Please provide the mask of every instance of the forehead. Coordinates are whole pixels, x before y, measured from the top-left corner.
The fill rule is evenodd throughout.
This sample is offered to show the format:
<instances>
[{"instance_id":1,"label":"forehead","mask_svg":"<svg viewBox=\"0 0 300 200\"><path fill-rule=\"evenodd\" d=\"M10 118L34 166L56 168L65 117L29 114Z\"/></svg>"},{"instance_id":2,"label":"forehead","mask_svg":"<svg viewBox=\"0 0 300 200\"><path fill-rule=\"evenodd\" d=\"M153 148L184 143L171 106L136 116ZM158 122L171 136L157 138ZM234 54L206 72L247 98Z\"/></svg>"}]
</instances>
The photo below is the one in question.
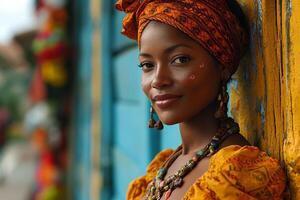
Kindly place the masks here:
<instances>
[{"instance_id":1,"label":"forehead","mask_svg":"<svg viewBox=\"0 0 300 200\"><path fill-rule=\"evenodd\" d=\"M159 22L155 21L151 21L145 28L141 36L140 45L141 50L146 49L144 48L152 47L158 44L162 47L165 46L169 46L175 44L182 43L180 44L197 45L199 44L196 42L187 35L179 30L169 25Z\"/></svg>"}]
</instances>

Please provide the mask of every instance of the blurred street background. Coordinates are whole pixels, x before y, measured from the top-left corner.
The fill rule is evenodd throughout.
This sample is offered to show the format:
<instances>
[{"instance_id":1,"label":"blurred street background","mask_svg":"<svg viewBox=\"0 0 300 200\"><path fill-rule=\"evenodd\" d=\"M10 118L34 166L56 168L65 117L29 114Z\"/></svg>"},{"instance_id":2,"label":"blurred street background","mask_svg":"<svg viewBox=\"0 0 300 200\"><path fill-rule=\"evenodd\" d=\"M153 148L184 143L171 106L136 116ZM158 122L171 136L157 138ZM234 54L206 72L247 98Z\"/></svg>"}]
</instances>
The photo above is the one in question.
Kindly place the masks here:
<instances>
[{"instance_id":1,"label":"blurred street background","mask_svg":"<svg viewBox=\"0 0 300 200\"><path fill-rule=\"evenodd\" d=\"M73 96L72 89L73 81L71 60L72 56L71 43L70 14L67 1L21 0L0 0L0 199L7 200L33 200L67 199L67 169L68 163L67 150L68 146L67 133L70 126L72 100Z\"/></svg>"}]
</instances>

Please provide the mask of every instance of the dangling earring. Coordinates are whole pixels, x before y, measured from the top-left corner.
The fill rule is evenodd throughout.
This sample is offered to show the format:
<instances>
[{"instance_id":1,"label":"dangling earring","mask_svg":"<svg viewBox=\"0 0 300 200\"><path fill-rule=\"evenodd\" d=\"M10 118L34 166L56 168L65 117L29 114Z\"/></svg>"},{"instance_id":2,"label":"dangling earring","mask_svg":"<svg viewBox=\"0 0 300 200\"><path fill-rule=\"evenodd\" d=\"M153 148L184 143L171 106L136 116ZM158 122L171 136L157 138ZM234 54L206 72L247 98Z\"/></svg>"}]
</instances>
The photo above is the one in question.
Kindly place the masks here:
<instances>
[{"instance_id":1,"label":"dangling earring","mask_svg":"<svg viewBox=\"0 0 300 200\"><path fill-rule=\"evenodd\" d=\"M227 109L227 105L229 98L229 94L228 96L227 90L226 83L223 82L221 88L221 90L218 96L218 100L219 106L215 114L215 118L219 119L220 120L226 120L224 119L228 118L227 113L228 107Z\"/></svg>"},{"instance_id":2,"label":"dangling earring","mask_svg":"<svg viewBox=\"0 0 300 200\"><path fill-rule=\"evenodd\" d=\"M163 129L163 125L161 121L159 120L155 123L154 128L156 128L158 130L162 130Z\"/></svg>"},{"instance_id":3,"label":"dangling earring","mask_svg":"<svg viewBox=\"0 0 300 200\"><path fill-rule=\"evenodd\" d=\"M219 106L215 114L215 118L218 120L219 120L219 125L221 129L225 129L227 132L232 134L235 133L239 133L240 131L239 124L235 122L233 118L229 117L227 114L228 109L227 105L229 100L229 96L227 90L227 84L226 82L222 82L221 90L218 96L218 100Z\"/></svg>"},{"instance_id":4,"label":"dangling earring","mask_svg":"<svg viewBox=\"0 0 300 200\"><path fill-rule=\"evenodd\" d=\"M152 105L151 104L150 111L150 119L148 123L148 127L151 128L156 128L157 130L161 130L163 129L163 125L161 121L159 120L156 122L154 118L155 110L154 110Z\"/></svg>"},{"instance_id":5,"label":"dangling earring","mask_svg":"<svg viewBox=\"0 0 300 200\"><path fill-rule=\"evenodd\" d=\"M156 122L154 119L154 110L151 104L150 111L150 119L148 123L148 127L150 128L154 128L154 126Z\"/></svg>"}]
</instances>

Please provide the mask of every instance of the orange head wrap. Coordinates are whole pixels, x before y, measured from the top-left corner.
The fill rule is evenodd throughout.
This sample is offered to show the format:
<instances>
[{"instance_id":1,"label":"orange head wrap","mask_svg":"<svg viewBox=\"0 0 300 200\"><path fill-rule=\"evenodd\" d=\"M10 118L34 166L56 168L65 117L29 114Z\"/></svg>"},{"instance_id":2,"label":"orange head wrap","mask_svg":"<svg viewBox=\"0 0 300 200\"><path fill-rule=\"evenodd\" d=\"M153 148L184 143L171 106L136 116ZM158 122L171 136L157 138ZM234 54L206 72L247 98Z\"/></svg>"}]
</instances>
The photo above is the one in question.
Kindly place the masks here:
<instances>
[{"instance_id":1,"label":"orange head wrap","mask_svg":"<svg viewBox=\"0 0 300 200\"><path fill-rule=\"evenodd\" d=\"M154 20L173 26L186 34L193 39L198 42L220 62L229 74L227 75L232 75L236 70L241 58L244 54L248 43L247 35L246 31L242 28L236 18L227 6L226 0L119 0L116 4L116 8L127 13L123 21L123 28L122 33L128 37L137 41L140 42L141 33L150 21Z\"/></svg>"}]
</instances>

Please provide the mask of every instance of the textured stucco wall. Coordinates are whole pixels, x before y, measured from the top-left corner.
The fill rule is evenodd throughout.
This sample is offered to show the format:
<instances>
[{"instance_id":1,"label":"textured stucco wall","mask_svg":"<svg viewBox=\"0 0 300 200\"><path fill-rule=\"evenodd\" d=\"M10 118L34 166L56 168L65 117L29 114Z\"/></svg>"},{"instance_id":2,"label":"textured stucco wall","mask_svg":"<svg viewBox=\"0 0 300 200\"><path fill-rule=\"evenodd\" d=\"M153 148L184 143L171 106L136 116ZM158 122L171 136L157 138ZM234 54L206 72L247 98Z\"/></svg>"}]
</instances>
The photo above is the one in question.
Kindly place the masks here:
<instances>
[{"instance_id":1,"label":"textured stucco wall","mask_svg":"<svg viewBox=\"0 0 300 200\"><path fill-rule=\"evenodd\" d=\"M300 180L299 182L300 162L300 105L297 101L300 97L300 0L256 0L258 1L238 0L249 19L251 30L251 47L248 54L242 62L238 71L234 77L230 87L231 100L230 104L231 108L231 115L239 122L242 132L249 140L252 144L260 146L264 150L271 155L279 159L286 168L289 179L289 186L292 195L292 199L300 199Z\"/></svg>"}]
</instances>

